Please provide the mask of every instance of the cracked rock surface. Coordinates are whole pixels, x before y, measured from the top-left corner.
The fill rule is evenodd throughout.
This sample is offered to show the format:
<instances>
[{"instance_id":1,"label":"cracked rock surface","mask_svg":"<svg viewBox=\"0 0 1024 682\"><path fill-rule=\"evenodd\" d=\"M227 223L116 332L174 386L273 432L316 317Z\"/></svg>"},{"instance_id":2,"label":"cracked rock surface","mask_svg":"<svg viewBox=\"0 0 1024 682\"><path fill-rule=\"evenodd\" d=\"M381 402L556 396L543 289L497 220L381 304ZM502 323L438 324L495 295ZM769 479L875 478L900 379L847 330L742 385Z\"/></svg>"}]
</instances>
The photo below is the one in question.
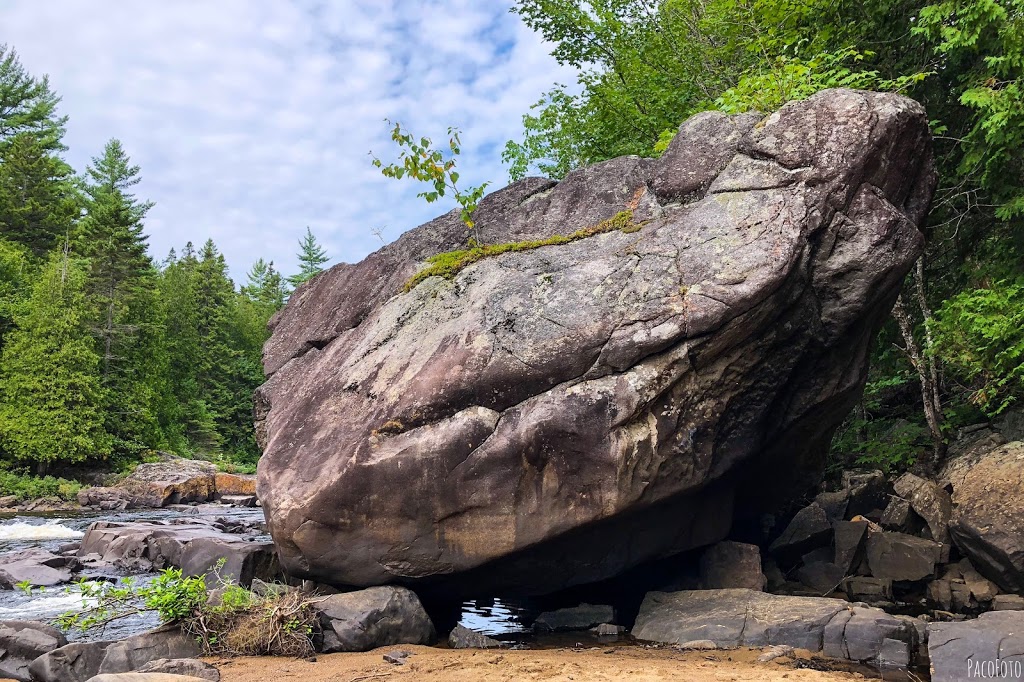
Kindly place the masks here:
<instances>
[{"instance_id":1,"label":"cracked rock surface","mask_svg":"<svg viewBox=\"0 0 1024 682\"><path fill-rule=\"evenodd\" d=\"M570 243L484 258L448 279L432 276L404 294L402 288L432 254L465 247L467 233L454 211L409 232L356 265L338 265L299 288L275 319L263 358L269 379L256 395L257 432L265 452L259 466L259 494L284 566L293 575L336 585L361 586L397 583L454 594L543 593L612 576L641 562L721 540L736 514L754 514L800 489L817 471L833 431L856 401L865 381L869 345L923 243L920 231L935 184L926 115L917 103L895 95L833 90L787 106L769 117L704 113L686 122L661 159L623 157L575 171L560 182L526 179L486 197L475 216L483 239L492 244L566 235L630 209L641 230L608 232Z\"/></svg>"}]
</instances>

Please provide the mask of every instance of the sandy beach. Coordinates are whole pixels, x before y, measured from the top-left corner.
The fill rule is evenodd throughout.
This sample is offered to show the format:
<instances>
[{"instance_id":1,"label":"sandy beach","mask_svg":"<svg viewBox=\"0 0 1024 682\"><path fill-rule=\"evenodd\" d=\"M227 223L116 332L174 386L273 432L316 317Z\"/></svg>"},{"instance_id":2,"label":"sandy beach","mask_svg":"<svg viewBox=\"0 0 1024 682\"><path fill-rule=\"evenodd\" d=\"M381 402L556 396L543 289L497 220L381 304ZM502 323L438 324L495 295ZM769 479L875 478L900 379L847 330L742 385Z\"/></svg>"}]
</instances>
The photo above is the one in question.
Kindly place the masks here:
<instances>
[{"instance_id":1,"label":"sandy beach","mask_svg":"<svg viewBox=\"0 0 1024 682\"><path fill-rule=\"evenodd\" d=\"M475 682L479 681L530 682L541 680L548 682L661 682L666 681L707 682L729 680L756 682L821 682L865 679L860 673L828 672L797 668L791 659L762 663L755 662L761 650L701 651L680 652L676 650L633 647L615 647L587 649L521 650L486 651L480 650L455 650L416 646L384 648L364 653L321 655L313 662L290 659L263 657L223 660L207 659L221 670L223 682L271 682L279 680L300 680L304 682L363 682L368 680L434 682ZM404 665L393 665L383 660L383 655L397 648L413 652Z\"/></svg>"}]
</instances>

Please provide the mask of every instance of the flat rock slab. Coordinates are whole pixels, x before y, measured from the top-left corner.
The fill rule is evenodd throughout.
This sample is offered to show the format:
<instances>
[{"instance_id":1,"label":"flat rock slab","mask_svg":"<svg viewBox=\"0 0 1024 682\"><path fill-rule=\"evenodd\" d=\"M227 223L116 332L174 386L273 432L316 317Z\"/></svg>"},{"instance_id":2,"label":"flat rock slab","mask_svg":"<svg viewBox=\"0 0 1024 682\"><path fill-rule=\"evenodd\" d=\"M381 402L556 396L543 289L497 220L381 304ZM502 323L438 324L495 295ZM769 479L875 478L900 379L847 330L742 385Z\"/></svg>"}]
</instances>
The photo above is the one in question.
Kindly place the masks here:
<instances>
[{"instance_id":1,"label":"flat rock slab","mask_svg":"<svg viewBox=\"0 0 1024 682\"><path fill-rule=\"evenodd\" d=\"M615 612L613 606L605 605L582 604L575 607L565 608L541 613L536 619L533 626L535 630L540 631L558 632L580 630L586 630L604 623L613 623L615 619Z\"/></svg>"},{"instance_id":2,"label":"flat rock slab","mask_svg":"<svg viewBox=\"0 0 1024 682\"><path fill-rule=\"evenodd\" d=\"M853 605L838 599L773 595L751 590L723 590L687 591L672 593L650 592L644 599L632 633L637 639L680 645L695 640L708 640L721 647L759 647L779 645L819 652L835 658L874 663L897 658L894 645L885 640L902 641L902 652L909 661L916 643L916 632L907 620L891 616L878 609Z\"/></svg>"},{"instance_id":3,"label":"flat rock slab","mask_svg":"<svg viewBox=\"0 0 1024 682\"><path fill-rule=\"evenodd\" d=\"M585 238L482 258L451 277L425 277L407 291L405 285L437 254L465 248L468 234L456 210L409 232L357 264L336 266L299 287L275 319L263 358L268 380L255 395L257 436L263 448L257 489L288 574L326 584L364 586L396 583L456 594L543 594L616 575L646 561L724 540L737 504L756 514L816 482L832 434L862 393L870 345L924 243L920 230L935 184L927 117L920 104L894 94L831 90L785 106L768 118L707 113L686 122L661 159L622 157L570 172L561 182L528 179L485 196L473 218L488 245L540 240L616 225ZM849 482L852 499L870 484Z\"/></svg>"},{"instance_id":4,"label":"flat rock slab","mask_svg":"<svg viewBox=\"0 0 1024 682\"><path fill-rule=\"evenodd\" d=\"M957 622L929 623L928 628L928 648L931 664L932 682L963 682L970 679L989 679L1024 680L1024 612L1014 611L997 611L982 614L976 619Z\"/></svg>"}]
</instances>

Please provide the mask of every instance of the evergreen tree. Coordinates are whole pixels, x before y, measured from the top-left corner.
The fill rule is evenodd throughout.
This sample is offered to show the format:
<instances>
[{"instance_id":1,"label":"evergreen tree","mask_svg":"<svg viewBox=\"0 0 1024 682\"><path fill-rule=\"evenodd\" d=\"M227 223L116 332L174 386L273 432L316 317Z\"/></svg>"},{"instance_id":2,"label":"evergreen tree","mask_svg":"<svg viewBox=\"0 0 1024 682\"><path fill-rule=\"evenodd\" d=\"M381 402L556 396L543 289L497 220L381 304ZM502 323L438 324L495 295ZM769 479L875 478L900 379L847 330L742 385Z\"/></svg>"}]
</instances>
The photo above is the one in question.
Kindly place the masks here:
<instances>
[{"instance_id":1,"label":"evergreen tree","mask_svg":"<svg viewBox=\"0 0 1024 682\"><path fill-rule=\"evenodd\" d=\"M14 320L17 315L27 296L32 270L27 253L18 245L0 238L0 352L4 346L4 336L13 328Z\"/></svg>"},{"instance_id":2,"label":"evergreen tree","mask_svg":"<svg viewBox=\"0 0 1024 682\"><path fill-rule=\"evenodd\" d=\"M41 257L64 241L80 212L82 203L80 194L75 186L72 170L65 162L53 154L35 134L21 133L11 138L8 144L0 148L0 234L29 248L37 257Z\"/></svg>"},{"instance_id":3,"label":"evergreen tree","mask_svg":"<svg viewBox=\"0 0 1024 682\"><path fill-rule=\"evenodd\" d=\"M61 99L50 90L48 77L37 79L27 73L14 50L0 43L0 151L4 150L15 136L27 132L49 151L63 150L62 142L67 117L57 115L57 106Z\"/></svg>"},{"instance_id":4,"label":"evergreen tree","mask_svg":"<svg viewBox=\"0 0 1024 682\"><path fill-rule=\"evenodd\" d=\"M109 445L103 426L103 393L97 372L98 358L84 324L86 309L84 293L85 270L82 264L63 253L56 253L50 258L32 289L31 296L16 319L17 329L9 334L0 363L0 449L9 458L35 464L37 472L44 473L54 462L75 462L108 453Z\"/></svg>"},{"instance_id":5,"label":"evergreen tree","mask_svg":"<svg viewBox=\"0 0 1024 682\"><path fill-rule=\"evenodd\" d=\"M326 250L318 243L310 228L307 226L306 234L299 242L300 250L297 255L300 265L299 273L288 278L288 282L293 286L297 286L307 281L317 274L323 271L322 267L329 259L326 254Z\"/></svg>"},{"instance_id":6,"label":"evergreen tree","mask_svg":"<svg viewBox=\"0 0 1024 682\"><path fill-rule=\"evenodd\" d=\"M275 312L283 306L287 297L287 293L282 276L274 267L273 261L267 262L261 257L253 265L247 274L247 284L240 290L250 301L273 308Z\"/></svg>"},{"instance_id":7,"label":"evergreen tree","mask_svg":"<svg viewBox=\"0 0 1024 682\"><path fill-rule=\"evenodd\" d=\"M138 166L132 165L118 140L112 140L106 145L103 156L94 159L87 172L88 213L82 220L76 243L77 252L89 259L90 267L86 288L90 309L90 325L98 344L102 385L106 396L105 415L108 431L114 436L118 452L128 454L160 444L153 408L159 343L159 317L157 307L155 269L147 252L147 238L143 232L143 219L153 204L137 200L128 190L140 181Z\"/></svg>"}]
</instances>

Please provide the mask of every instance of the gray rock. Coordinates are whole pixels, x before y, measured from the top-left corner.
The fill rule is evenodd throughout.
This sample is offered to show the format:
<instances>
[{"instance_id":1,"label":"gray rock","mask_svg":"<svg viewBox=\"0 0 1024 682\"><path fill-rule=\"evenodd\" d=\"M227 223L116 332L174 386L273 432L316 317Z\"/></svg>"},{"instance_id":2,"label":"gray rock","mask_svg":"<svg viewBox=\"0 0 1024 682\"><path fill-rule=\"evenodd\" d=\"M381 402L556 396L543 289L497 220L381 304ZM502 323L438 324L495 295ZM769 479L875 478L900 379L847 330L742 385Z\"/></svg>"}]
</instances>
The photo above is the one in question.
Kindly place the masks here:
<instances>
[{"instance_id":1,"label":"gray rock","mask_svg":"<svg viewBox=\"0 0 1024 682\"><path fill-rule=\"evenodd\" d=\"M730 541L723 541L710 547L702 554L699 562L700 580L702 589L741 588L763 590L767 581L761 569L760 549L755 545Z\"/></svg>"},{"instance_id":2,"label":"gray rock","mask_svg":"<svg viewBox=\"0 0 1024 682\"><path fill-rule=\"evenodd\" d=\"M72 569L77 568L77 560L55 554L39 548L33 548L0 556L0 589L16 589L19 583L27 583L34 587L48 587L70 582L72 578Z\"/></svg>"},{"instance_id":3,"label":"gray rock","mask_svg":"<svg viewBox=\"0 0 1024 682\"><path fill-rule=\"evenodd\" d=\"M1024 596L1012 594L999 594L994 597L992 603L992 609L996 611L1011 610L1024 611Z\"/></svg>"},{"instance_id":4,"label":"gray rock","mask_svg":"<svg viewBox=\"0 0 1024 682\"><path fill-rule=\"evenodd\" d=\"M813 502L823 509L830 523L834 524L845 519L847 509L849 501L849 490L844 489L840 491L818 493Z\"/></svg>"},{"instance_id":5,"label":"gray rock","mask_svg":"<svg viewBox=\"0 0 1024 682\"><path fill-rule=\"evenodd\" d=\"M847 574L853 571L862 552L863 541L869 526L868 521L841 521L834 524L834 546L833 563Z\"/></svg>"},{"instance_id":6,"label":"gray rock","mask_svg":"<svg viewBox=\"0 0 1024 682\"><path fill-rule=\"evenodd\" d=\"M396 650L385 653L383 656L384 661L394 665L403 665L412 654L413 653L406 650Z\"/></svg>"},{"instance_id":7,"label":"gray rock","mask_svg":"<svg viewBox=\"0 0 1024 682\"><path fill-rule=\"evenodd\" d=\"M466 247L467 234L455 211L411 231L357 264L336 266L300 286L274 320L263 358L268 379L255 396L256 431L264 450L259 469L259 496L289 576L339 585L424 584L447 596L509 592L538 595L611 577L644 562L724 540L737 498L754 513L765 511L817 480L832 434L856 401L866 379L868 348L924 242L918 230L935 183L926 114L919 104L896 95L833 90L787 105L733 141L684 132L661 160L622 157L571 172L563 181L525 180L485 197L474 217L488 244L570 235L629 210L640 229L614 230L576 241L480 259L450 278L428 276L406 292L404 286L436 254ZM727 174L712 193L702 191L721 167Z\"/></svg>"},{"instance_id":8,"label":"gray rock","mask_svg":"<svg viewBox=\"0 0 1024 682\"><path fill-rule=\"evenodd\" d=\"M763 663L770 662L779 658L792 655L795 651L794 647L783 645L768 646L758 657L757 662Z\"/></svg>"},{"instance_id":9,"label":"gray rock","mask_svg":"<svg viewBox=\"0 0 1024 682\"><path fill-rule=\"evenodd\" d=\"M719 112L709 111L697 115L684 122L666 150L651 179L651 187L662 199L678 199L707 189L711 184L735 157L740 140L759 121L760 115L729 116ZM716 189L722 191L730 190L730 186L720 184ZM777 164L766 163L766 165L784 172ZM750 179L751 173L739 173L742 178ZM730 185L736 187L735 180Z\"/></svg>"},{"instance_id":10,"label":"gray rock","mask_svg":"<svg viewBox=\"0 0 1024 682\"><path fill-rule=\"evenodd\" d=\"M448 639L449 646L454 649L479 649L500 648L504 646L502 642L486 635L474 631L461 625L457 625L450 633Z\"/></svg>"},{"instance_id":11,"label":"gray rock","mask_svg":"<svg viewBox=\"0 0 1024 682\"><path fill-rule=\"evenodd\" d=\"M30 680L29 665L38 657L67 644L65 636L58 630L46 624L33 621L8 620L0 622L0 649L4 652L0 657L0 677L13 679L26 682Z\"/></svg>"},{"instance_id":12,"label":"gray rock","mask_svg":"<svg viewBox=\"0 0 1024 682\"><path fill-rule=\"evenodd\" d=\"M1006 592L1024 593L1024 517L1019 510L1024 509L1024 442L1017 441L986 451L972 451L951 462L943 471L943 477L952 482L955 507L950 528L953 540L981 574Z\"/></svg>"},{"instance_id":13,"label":"gray rock","mask_svg":"<svg viewBox=\"0 0 1024 682\"><path fill-rule=\"evenodd\" d=\"M847 574L845 569L831 562L821 561L815 561L803 564L797 571L796 576L800 583L810 588L821 597L838 590Z\"/></svg>"},{"instance_id":14,"label":"gray rock","mask_svg":"<svg viewBox=\"0 0 1024 682\"><path fill-rule=\"evenodd\" d=\"M843 588L850 600L871 603L890 601L893 599L892 580L879 578L860 576L853 576L843 580Z\"/></svg>"},{"instance_id":15,"label":"gray rock","mask_svg":"<svg viewBox=\"0 0 1024 682\"><path fill-rule=\"evenodd\" d=\"M846 514L848 518L860 515L866 515L885 506L887 483L884 474L876 469L871 471L844 471L842 475L842 482L843 488L849 491L848 496L849 501Z\"/></svg>"},{"instance_id":16,"label":"gray rock","mask_svg":"<svg viewBox=\"0 0 1024 682\"><path fill-rule=\"evenodd\" d=\"M75 642L58 648L35 659L29 667L33 679L39 682L85 682L97 675L111 673L125 673L137 670L152 661L159 659L177 659L194 658L202 654L201 649L194 639L185 635L176 627L168 626L116 641Z\"/></svg>"},{"instance_id":17,"label":"gray rock","mask_svg":"<svg viewBox=\"0 0 1024 682\"><path fill-rule=\"evenodd\" d=\"M886 507L880 520L880 525L887 530L905 533L913 533L914 529L913 527L914 515L911 510L909 501L897 496L893 496Z\"/></svg>"},{"instance_id":18,"label":"gray rock","mask_svg":"<svg viewBox=\"0 0 1024 682\"><path fill-rule=\"evenodd\" d=\"M913 581L923 579L933 575L942 550L939 544L933 541L904 534L886 531L869 533L866 545L867 560L872 576L884 579Z\"/></svg>"},{"instance_id":19,"label":"gray rock","mask_svg":"<svg viewBox=\"0 0 1024 682\"><path fill-rule=\"evenodd\" d=\"M945 611L953 611L953 599L951 587L952 581L945 579L937 579L929 582L926 589L926 597L932 605Z\"/></svg>"},{"instance_id":20,"label":"gray rock","mask_svg":"<svg viewBox=\"0 0 1024 682\"><path fill-rule=\"evenodd\" d=\"M976 619L959 622L933 622L928 625L928 650L930 658L932 682L962 682L969 679L1024 679L1024 613L1016 611L997 611L982 614Z\"/></svg>"},{"instance_id":21,"label":"gray rock","mask_svg":"<svg viewBox=\"0 0 1024 682\"><path fill-rule=\"evenodd\" d=\"M367 651L374 648L402 644L432 644L436 637L434 626L415 593L407 588L388 586L370 588L358 591L327 596L316 601L315 606L318 612L323 638L322 653Z\"/></svg>"},{"instance_id":22,"label":"gray rock","mask_svg":"<svg viewBox=\"0 0 1024 682\"><path fill-rule=\"evenodd\" d=\"M84 507L91 507L106 511L124 510L133 506L133 497L128 491L114 487L90 487L81 489L77 495L77 502Z\"/></svg>"},{"instance_id":23,"label":"gray rock","mask_svg":"<svg viewBox=\"0 0 1024 682\"><path fill-rule=\"evenodd\" d=\"M908 500L912 510L926 522L931 538L942 545L940 561L945 562L949 560L949 551L952 543L949 529L953 508L952 498L948 492L935 483L918 477L911 473L906 473L894 482L894 489L899 496Z\"/></svg>"},{"instance_id":24,"label":"gray rock","mask_svg":"<svg viewBox=\"0 0 1024 682\"><path fill-rule=\"evenodd\" d=\"M258 499L256 495L221 495L218 500L223 504L239 507L253 507L257 506Z\"/></svg>"},{"instance_id":25,"label":"gray rock","mask_svg":"<svg viewBox=\"0 0 1024 682\"><path fill-rule=\"evenodd\" d=\"M96 554L106 561L127 570L144 571L175 567L181 568L184 574L194 576L210 573L221 559L227 560L219 572L220 577L247 586L255 579L272 581L282 576L273 542L252 542L237 534L223 531L212 523L197 520L185 523L151 522L96 522L88 527L78 552L80 557ZM210 577L211 588L216 578Z\"/></svg>"},{"instance_id":26,"label":"gray rock","mask_svg":"<svg viewBox=\"0 0 1024 682\"><path fill-rule=\"evenodd\" d=\"M881 657L894 658L893 645L885 643L888 638L902 642L908 653L917 636L913 627L904 620L890 616L879 609L853 605L837 599L772 595L755 591L735 589L668 593L652 592L645 596L632 633L636 639L674 644L698 640L708 640L720 647L784 645L849 660L877 663Z\"/></svg>"},{"instance_id":27,"label":"gray rock","mask_svg":"<svg viewBox=\"0 0 1024 682\"><path fill-rule=\"evenodd\" d=\"M807 551L826 544L831 536L832 528L828 518L824 510L816 504L812 504L798 511L781 535L770 545L769 550L782 560L791 560Z\"/></svg>"},{"instance_id":28,"label":"gray rock","mask_svg":"<svg viewBox=\"0 0 1024 682\"><path fill-rule=\"evenodd\" d=\"M600 637L605 637L618 636L625 632L626 628L624 626L605 623L602 623L591 629L592 632Z\"/></svg>"},{"instance_id":29,"label":"gray rock","mask_svg":"<svg viewBox=\"0 0 1024 682\"><path fill-rule=\"evenodd\" d=\"M221 676L219 670L212 665L197 659L187 658L185 659L157 659L145 664L136 671L140 673L162 673L203 679L212 682L220 682Z\"/></svg>"},{"instance_id":30,"label":"gray rock","mask_svg":"<svg viewBox=\"0 0 1024 682\"><path fill-rule=\"evenodd\" d=\"M722 648L722 647L712 640L703 639L701 640L691 640L677 645L677 648L684 650L716 650Z\"/></svg>"},{"instance_id":31,"label":"gray rock","mask_svg":"<svg viewBox=\"0 0 1024 682\"><path fill-rule=\"evenodd\" d=\"M615 613L613 607L606 605L581 604L575 607L565 608L541 613L536 619L533 626L536 631L563 631L586 630L603 623L613 623L615 619Z\"/></svg>"},{"instance_id":32,"label":"gray rock","mask_svg":"<svg viewBox=\"0 0 1024 682\"><path fill-rule=\"evenodd\" d=\"M999 593L999 589L990 581L981 576L974 568L969 559L964 558L960 561L958 566L965 583L969 589L973 598L980 603L989 603Z\"/></svg>"}]
</instances>

